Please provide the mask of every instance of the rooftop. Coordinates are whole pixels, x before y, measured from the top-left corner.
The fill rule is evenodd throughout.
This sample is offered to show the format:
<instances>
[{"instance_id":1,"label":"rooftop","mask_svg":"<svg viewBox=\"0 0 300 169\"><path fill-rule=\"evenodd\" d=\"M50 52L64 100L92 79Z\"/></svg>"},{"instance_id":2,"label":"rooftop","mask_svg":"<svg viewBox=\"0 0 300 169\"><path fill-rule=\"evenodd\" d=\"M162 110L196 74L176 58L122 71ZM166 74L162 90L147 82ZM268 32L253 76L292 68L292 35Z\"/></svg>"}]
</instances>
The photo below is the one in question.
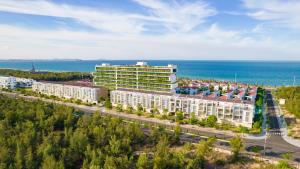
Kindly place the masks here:
<instances>
[{"instance_id":1,"label":"rooftop","mask_svg":"<svg viewBox=\"0 0 300 169\"><path fill-rule=\"evenodd\" d=\"M192 98L205 100L220 101L226 102L239 103L250 104L254 104L254 102L249 100L242 100L238 98L228 99L224 99L224 97L217 97L211 98L208 96L204 96L203 93L197 94L197 95L179 94L167 93L161 92L143 91L141 90L125 89L120 88L116 90L119 91L136 92L148 94L153 94L169 96L173 96L185 98Z\"/></svg>"},{"instance_id":2,"label":"rooftop","mask_svg":"<svg viewBox=\"0 0 300 169\"><path fill-rule=\"evenodd\" d=\"M91 81L87 80L79 80L77 81L59 81L61 82L53 81L37 81L39 82L46 83L59 84L72 86L85 87L96 88L100 88L98 87L93 86L93 83Z\"/></svg>"},{"instance_id":3,"label":"rooftop","mask_svg":"<svg viewBox=\"0 0 300 169\"><path fill-rule=\"evenodd\" d=\"M103 63L100 65L96 65L96 67L146 67L161 68L177 68L177 66L172 64L169 64L165 66L152 66L147 64L149 63L145 62L138 62L134 65L112 65L108 63Z\"/></svg>"}]
</instances>

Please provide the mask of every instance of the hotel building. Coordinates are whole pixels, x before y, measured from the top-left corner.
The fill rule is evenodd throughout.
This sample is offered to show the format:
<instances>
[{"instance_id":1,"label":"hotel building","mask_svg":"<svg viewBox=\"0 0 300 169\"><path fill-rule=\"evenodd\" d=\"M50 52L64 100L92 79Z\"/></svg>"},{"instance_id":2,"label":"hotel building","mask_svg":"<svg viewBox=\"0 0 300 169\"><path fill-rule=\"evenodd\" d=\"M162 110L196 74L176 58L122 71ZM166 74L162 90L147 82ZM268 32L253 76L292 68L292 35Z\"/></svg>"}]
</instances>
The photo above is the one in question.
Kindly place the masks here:
<instances>
[{"instance_id":1,"label":"hotel building","mask_svg":"<svg viewBox=\"0 0 300 169\"><path fill-rule=\"evenodd\" d=\"M32 90L39 93L49 95L56 96L61 98L72 99L80 100L84 102L91 103L98 103L98 99L100 90L99 88L86 87L69 85L53 83L39 82L35 82L34 84L33 82Z\"/></svg>"},{"instance_id":2,"label":"hotel building","mask_svg":"<svg viewBox=\"0 0 300 169\"><path fill-rule=\"evenodd\" d=\"M108 64L96 65L96 72L92 74L94 77L93 82L95 86L101 86L106 87L112 90L121 88L137 90L142 91L165 92L170 93L175 92L175 88L178 86L176 77L177 67L176 65L158 66L150 66L145 62L137 62L137 65L112 65Z\"/></svg>"},{"instance_id":3,"label":"hotel building","mask_svg":"<svg viewBox=\"0 0 300 169\"><path fill-rule=\"evenodd\" d=\"M153 109L157 108L161 114L165 109L168 112L174 113L177 111L181 111L188 115L194 113L200 119L204 119L211 115L215 115L219 122L228 122L236 126L241 125L250 128L252 127L254 112L255 114L255 109L254 102L252 101L235 98L233 99L225 97L212 97L212 95L207 96L203 95L187 95L167 93L153 92L141 91L126 89L119 89L117 90L111 91L111 101L114 106L120 104L124 106L125 109L128 105L136 109L138 105L140 105L149 112Z\"/></svg>"}]
</instances>

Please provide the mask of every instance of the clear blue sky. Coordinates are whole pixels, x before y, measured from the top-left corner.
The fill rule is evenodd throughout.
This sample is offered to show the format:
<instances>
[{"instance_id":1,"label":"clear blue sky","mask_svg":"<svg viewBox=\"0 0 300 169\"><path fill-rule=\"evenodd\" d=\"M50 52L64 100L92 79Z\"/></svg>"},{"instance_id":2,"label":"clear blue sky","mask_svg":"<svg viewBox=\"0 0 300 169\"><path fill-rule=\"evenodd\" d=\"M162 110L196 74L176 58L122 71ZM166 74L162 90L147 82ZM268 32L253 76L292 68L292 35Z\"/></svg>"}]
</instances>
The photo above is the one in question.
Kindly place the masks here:
<instances>
[{"instance_id":1,"label":"clear blue sky","mask_svg":"<svg viewBox=\"0 0 300 169\"><path fill-rule=\"evenodd\" d=\"M269 60L300 60L300 0L295 0L161 0L57 0L53 1L35 0L0 0L0 59L94 59L194 59Z\"/></svg>"}]
</instances>

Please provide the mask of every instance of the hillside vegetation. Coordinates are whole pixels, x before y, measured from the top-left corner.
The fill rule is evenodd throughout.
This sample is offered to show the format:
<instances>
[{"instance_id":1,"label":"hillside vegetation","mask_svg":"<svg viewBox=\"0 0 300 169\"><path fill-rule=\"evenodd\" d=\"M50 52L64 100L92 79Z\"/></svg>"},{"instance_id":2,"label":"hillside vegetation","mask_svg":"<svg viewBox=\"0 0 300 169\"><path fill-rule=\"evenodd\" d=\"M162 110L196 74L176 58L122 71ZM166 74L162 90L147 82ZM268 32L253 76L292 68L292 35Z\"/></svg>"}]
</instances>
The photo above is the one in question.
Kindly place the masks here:
<instances>
[{"instance_id":1,"label":"hillside vegetation","mask_svg":"<svg viewBox=\"0 0 300 169\"><path fill-rule=\"evenodd\" d=\"M275 95L277 98L281 98L286 100L285 107L289 112L293 114L299 119L300 119L300 86L295 86L297 87L283 87L279 88L275 94Z\"/></svg>"},{"instance_id":2,"label":"hillside vegetation","mask_svg":"<svg viewBox=\"0 0 300 169\"><path fill-rule=\"evenodd\" d=\"M24 78L28 78L37 80L56 81L65 81L74 80L87 79L91 79L92 77L92 75L88 73L78 72L37 72L33 73L29 71L16 70L10 69L0 69L0 76L12 76Z\"/></svg>"}]
</instances>

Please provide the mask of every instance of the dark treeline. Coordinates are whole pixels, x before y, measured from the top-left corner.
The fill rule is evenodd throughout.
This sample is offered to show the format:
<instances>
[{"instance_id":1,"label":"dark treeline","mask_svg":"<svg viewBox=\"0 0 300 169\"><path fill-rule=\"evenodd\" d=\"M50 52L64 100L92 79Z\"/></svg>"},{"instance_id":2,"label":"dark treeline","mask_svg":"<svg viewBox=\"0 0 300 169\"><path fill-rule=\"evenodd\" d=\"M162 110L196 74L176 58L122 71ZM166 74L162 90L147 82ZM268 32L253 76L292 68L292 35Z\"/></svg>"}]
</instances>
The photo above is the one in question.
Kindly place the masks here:
<instances>
[{"instance_id":1,"label":"dark treeline","mask_svg":"<svg viewBox=\"0 0 300 169\"><path fill-rule=\"evenodd\" d=\"M295 86L297 87L283 87L279 88L275 94L276 97L279 98L286 99L285 107L289 112L293 114L298 118L300 118L300 86Z\"/></svg>"},{"instance_id":2,"label":"dark treeline","mask_svg":"<svg viewBox=\"0 0 300 169\"><path fill-rule=\"evenodd\" d=\"M88 73L78 72L34 72L18 70L8 69L0 69L0 75L5 76L12 76L24 78L29 78L37 80L57 81L79 80L82 79L92 79L92 75Z\"/></svg>"}]
</instances>

